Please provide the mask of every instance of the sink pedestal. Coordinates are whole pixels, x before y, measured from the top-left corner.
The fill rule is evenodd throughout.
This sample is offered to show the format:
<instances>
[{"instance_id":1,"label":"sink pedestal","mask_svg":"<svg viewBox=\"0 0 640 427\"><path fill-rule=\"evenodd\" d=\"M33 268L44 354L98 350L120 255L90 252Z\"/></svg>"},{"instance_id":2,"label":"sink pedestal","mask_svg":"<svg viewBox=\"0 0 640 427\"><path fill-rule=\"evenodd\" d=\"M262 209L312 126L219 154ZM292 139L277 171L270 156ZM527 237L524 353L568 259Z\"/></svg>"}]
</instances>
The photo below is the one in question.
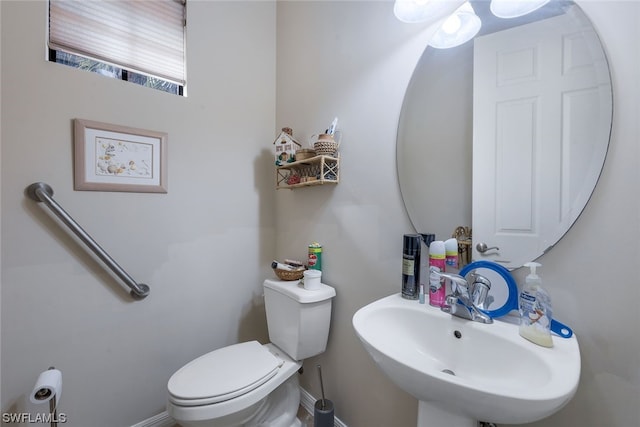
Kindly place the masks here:
<instances>
[{"instance_id":1,"label":"sink pedestal","mask_svg":"<svg viewBox=\"0 0 640 427\"><path fill-rule=\"evenodd\" d=\"M475 427L479 426L477 421L466 416L457 413L451 412L443 408L438 403L423 401L419 401L418 410L418 420L417 427Z\"/></svg>"}]
</instances>

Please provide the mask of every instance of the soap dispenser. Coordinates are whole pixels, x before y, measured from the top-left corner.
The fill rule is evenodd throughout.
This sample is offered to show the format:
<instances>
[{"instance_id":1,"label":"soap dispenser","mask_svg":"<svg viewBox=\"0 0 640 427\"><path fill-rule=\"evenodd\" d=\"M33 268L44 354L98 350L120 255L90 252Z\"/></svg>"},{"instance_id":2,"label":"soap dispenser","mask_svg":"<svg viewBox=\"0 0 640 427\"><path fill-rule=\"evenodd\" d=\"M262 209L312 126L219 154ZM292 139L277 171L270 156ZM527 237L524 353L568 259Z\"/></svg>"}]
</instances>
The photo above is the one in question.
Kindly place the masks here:
<instances>
[{"instance_id":1,"label":"soap dispenser","mask_svg":"<svg viewBox=\"0 0 640 427\"><path fill-rule=\"evenodd\" d=\"M520 324L519 331L521 336L530 341L541 346L548 347L552 347L553 343L550 330L552 315L551 303L549 295L543 287L541 279L536 273L536 268L542 266L538 263L534 262L530 262L523 265L530 268L530 273L526 276L524 286L519 299Z\"/></svg>"}]
</instances>

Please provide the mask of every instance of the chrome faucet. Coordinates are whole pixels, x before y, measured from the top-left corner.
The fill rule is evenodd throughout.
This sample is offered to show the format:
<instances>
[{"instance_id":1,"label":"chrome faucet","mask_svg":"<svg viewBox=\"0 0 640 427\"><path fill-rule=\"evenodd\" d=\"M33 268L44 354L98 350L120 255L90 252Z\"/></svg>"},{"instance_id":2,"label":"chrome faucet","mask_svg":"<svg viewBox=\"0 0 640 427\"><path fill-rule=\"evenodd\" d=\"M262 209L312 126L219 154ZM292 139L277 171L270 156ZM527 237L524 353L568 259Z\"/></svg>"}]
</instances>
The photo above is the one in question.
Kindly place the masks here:
<instances>
[{"instance_id":1,"label":"chrome faucet","mask_svg":"<svg viewBox=\"0 0 640 427\"><path fill-rule=\"evenodd\" d=\"M446 296L445 305L441 307L441 310L455 316L483 323L492 323L494 320L480 309L484 307L485 302L489 299L488 294L491 284L487 278L478 274L473 274L474 280L470 286L468 282L462 275L440 272L437 267L430 267L430 274L443 278L450 279L452 286L452 293Z\"/></svg>"}]
</instances>

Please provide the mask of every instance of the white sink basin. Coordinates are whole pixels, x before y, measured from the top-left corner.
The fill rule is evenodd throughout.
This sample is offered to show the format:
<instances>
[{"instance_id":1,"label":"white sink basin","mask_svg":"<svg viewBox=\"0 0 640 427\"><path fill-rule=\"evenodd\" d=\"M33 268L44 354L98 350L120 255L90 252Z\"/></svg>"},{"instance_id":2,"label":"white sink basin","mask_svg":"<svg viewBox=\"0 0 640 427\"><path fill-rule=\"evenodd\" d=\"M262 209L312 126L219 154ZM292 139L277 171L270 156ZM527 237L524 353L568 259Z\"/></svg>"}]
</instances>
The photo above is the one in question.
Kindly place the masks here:
<instances>
[{"instance_id":1,"label":"white sink basin","mask_svg":"<svg viewBox=\"0 0 640 427\"><path fill-rule=\"evenodd\" d=\"M540 347L519 336L517 324L497 319L491 324L483 324L455 317L427 304L423 305L395 294L372 303L358 310L353 317L353 324L359 338L380 369L399 387L416 397L421 403L418 422L419 426L437 425L432 416L425 412L436 410L463 419L509 424L529 423L546 417L561 409L575 394L580 376L580 353L575 335L568 339L553 336L554 348Z\"/></svg>"}]
</instances>

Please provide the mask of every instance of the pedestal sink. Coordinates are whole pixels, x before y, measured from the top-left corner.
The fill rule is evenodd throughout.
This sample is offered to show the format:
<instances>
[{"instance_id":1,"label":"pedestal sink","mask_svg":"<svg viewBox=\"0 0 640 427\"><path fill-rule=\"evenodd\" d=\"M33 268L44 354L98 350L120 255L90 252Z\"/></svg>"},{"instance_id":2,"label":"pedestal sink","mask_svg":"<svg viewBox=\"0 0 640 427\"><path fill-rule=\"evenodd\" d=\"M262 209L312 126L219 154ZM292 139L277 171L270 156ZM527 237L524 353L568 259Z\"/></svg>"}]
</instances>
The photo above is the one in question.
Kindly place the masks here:
<instances>
[{"instance_id":1,"label":"pedestal sink","mask_svg":"<svg viewBox=\"0 0 640 427\"><path fill-rule=\"evenodd\" d=\"M529 423L547 417L560 409L575 395L580 375L580 353L575 335L569 339L553 336L554 348L539 347L519 336L517 318L513 321L497 319L491 324L483 324L451 316L437 308L402 298L398 293L374 302L358 310L353 317L353 326L364 346L378 366L395 384L419 400L418 427L476 427L478 421L509 424Z\"/></svg>"}]
</instances>

